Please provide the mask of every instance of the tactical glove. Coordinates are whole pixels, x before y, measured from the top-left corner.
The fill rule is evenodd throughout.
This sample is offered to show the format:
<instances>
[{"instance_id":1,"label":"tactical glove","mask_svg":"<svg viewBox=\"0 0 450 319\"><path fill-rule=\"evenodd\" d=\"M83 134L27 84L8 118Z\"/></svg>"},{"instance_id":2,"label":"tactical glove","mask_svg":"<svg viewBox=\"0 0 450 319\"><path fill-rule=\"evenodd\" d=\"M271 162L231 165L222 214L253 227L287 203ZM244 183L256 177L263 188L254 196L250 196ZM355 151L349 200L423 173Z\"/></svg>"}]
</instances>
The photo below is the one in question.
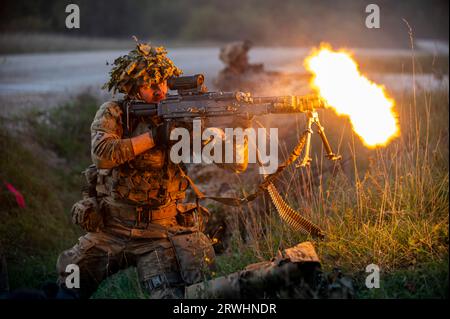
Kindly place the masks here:
<instances>
[{"instance_id":1,"label":"tactical glove","mask_svg":"<svg viewBox=\"0 0 450 319\"><path fill-rule=\"evenodd\" d=\"M172 125L168 121L164 121L164 122L155 127L151 127L151 133L155 142L155 144L160 145L169 145L170 141L170 133Z\"/></svg>"}]
</instances>

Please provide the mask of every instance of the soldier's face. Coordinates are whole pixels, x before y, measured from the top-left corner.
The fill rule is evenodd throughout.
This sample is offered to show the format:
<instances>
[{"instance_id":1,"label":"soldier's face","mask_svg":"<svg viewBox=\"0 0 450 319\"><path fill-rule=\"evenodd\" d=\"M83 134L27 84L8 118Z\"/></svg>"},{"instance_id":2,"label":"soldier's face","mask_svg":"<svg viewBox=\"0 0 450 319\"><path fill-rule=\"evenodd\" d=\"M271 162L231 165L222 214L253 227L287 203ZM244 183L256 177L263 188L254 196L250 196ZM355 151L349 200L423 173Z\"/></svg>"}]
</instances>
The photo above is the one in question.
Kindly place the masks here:
<instances>
[{"instance_id":1,"label":"soldier's face","mask_svg":"<svg viewBox=\"0 0 450 319\"><path fill-rule=\"evenodd\" d=\"M168 89L167 83L165 80L164 82L157 84L153 84L150 86L144 86L140 87L139 92L144 101L148 103L157 103L164 99L165 99Z\"/></svg>"}]
</instances>

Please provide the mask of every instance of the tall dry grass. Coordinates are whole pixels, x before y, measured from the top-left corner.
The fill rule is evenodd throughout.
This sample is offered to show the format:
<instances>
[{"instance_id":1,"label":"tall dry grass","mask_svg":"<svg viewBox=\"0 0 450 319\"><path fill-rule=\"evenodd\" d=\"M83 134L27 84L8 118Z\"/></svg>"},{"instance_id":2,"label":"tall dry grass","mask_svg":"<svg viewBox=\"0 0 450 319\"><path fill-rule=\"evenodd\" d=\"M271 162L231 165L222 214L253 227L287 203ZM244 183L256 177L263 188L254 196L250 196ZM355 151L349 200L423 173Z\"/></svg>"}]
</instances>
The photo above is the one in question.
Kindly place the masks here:
<instances>
[{"instance_id":1,"label":"tall dry grass","mask_svg":"<svg viewBox=\"0 0 450 319\"><path fill-rule=\"evenodd\" d=\"M361 283L366 266L373 263L378 265L385 277L400 271L425 270L435 264L448 264L448 189L449 183L448 162L448 90L431 92L424 91L401 94L395 97L402 134L387 146L373 150L365 148L357 136L353 134L346 119L338 117L328 111L322 112L321 117L331 142L343 156L342 163L332 164L325 159L322 147L315 140L312 166L306 169L289 168L277 182L277 186L288 202L321 227L327 236L322 242L294 232L288 226L282 223L267 198L255 205L251 205L229 216L230 229L234 229L229 250L224 256L219 257L219 264L225 272L244 267L246 263L273 257L279 248L288 247L305 240L313 240L325 269L337 267L354 276L358 287ZM293 145L284 145L283 158L289 153ZM297 127L297 136L303 129L303 122L299 121ZM382 297L392 296L387 292ZM446 274L448 280L448 268Z\"/></svg>"}]
</instances>

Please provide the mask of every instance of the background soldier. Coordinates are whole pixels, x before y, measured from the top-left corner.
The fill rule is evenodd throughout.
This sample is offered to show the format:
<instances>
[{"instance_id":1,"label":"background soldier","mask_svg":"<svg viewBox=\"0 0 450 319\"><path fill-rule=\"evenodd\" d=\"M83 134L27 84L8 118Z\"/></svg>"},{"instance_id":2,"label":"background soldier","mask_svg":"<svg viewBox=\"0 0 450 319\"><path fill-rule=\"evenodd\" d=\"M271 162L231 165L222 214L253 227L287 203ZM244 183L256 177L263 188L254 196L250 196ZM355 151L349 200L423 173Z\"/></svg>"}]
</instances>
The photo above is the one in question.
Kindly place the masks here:
<instances>
[{"instance_id":1,"label":"background soldier","mask_svg":"<svg viewBox=\"0 0 450 319\"><path fill-rule=\"evenodd\" d=\"M263 64L249 64L248 51L252 48L252 43L248 40L244 41L238 41L229 43L221 48L219 55L220 60L224 63L225 67L219 72L217 77L214 82L215 85L222 90L229 91L235 90L239 88L240 90L244 89L247 90L251 88L246 85L248 81L259 81L255 76L260 76L264 74Z\"/></svg>"},{"instance_id":2,"label":"background soldier","mask_svg":"<svg viewBox=\"0 0 450 319\"><path fill-rule=\"evenodd\" d=\"M207 210L200 206L182 202L189 184L184 176L182 167L171 162L169 158L169 145L161 119L156 116L151 118L134 118L127 124L123 101L109 101L100 106L91 125L91 152L93 163L85 172L89 186L83 192L83 199L75 204L72 209L73 221L83 227L87 232L74 247L61 253L57 261L58 283L62 288L61 293L69 293L82 298L89 298L105 278L128 266L136 266L141 286L149 292L151 298L183 298L185 286L199 282L208 277L208 272L214 264L214 251L208 238L202 231L208 215ZM137 48L118 58L114 62L109 81L105 86L111 91L125 94L125 100L139 99L149 103L157 103L164 99L168 90L167 79L178 76L182 73L167 56L164 48L137 43ZM74 263L80 268L80 287L66 287L66 266ZM237 172L245 171L247 164L247 143L234 151L240 152L245 160L243 164L226 164L227 168ZM248 121L233 119L233 126L248 127Z\"/></svg>"}]
</instances>

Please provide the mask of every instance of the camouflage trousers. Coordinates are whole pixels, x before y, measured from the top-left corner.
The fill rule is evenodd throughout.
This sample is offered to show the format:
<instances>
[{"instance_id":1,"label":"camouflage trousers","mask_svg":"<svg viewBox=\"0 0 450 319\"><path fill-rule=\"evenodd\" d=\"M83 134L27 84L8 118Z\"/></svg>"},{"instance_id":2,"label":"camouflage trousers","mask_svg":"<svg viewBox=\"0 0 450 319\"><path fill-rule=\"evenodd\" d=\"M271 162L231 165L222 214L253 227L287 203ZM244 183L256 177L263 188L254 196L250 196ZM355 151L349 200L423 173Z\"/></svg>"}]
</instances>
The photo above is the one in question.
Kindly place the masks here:
<instances>
[{"instance_id":1,"label":"camouflage trousers","mask_svg":"<svg viewBox=\"0 0 450 319\"><path fill-rule=\"evenodd\" d=\"M61 253L57 261L58 283L62 288L66 289L66 279L71 272L66 272L68 264L74 264L79 267L80 283L79 288L71 288L81 298L88 298L95 292L102 281L120 270L132 266L136 266L141 287L150 293L150 298L183 298L185 286L196 283L208 278L208 272L212 269L214 260L214 251L208 238L194 227L186 227L179 225L175 217L160 220L136 227L127 224L115 217L110 217L106 213L105 225L99 232L90 232L80 238L77 244L71 248Z\"/></svg>"}]
</instances>

